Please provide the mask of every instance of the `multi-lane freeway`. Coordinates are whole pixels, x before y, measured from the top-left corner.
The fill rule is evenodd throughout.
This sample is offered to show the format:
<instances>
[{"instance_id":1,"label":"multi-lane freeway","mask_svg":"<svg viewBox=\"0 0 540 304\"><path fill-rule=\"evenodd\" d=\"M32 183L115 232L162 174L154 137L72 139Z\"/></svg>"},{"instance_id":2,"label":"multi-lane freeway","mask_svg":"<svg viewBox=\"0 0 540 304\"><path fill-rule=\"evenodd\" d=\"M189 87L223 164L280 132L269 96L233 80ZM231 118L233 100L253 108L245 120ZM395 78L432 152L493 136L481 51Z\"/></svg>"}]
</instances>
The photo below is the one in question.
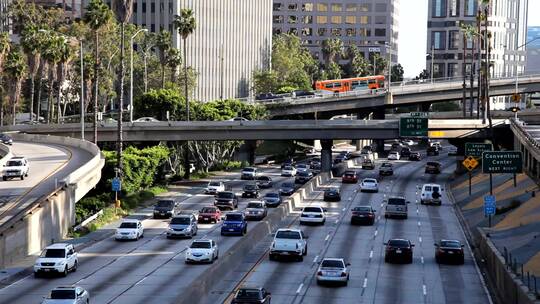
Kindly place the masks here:
<instances>
[{"instance_id":1,"label":"multi-lane freeway","mask_svg":"<svg viewBox=\"0 0 540 304\"><path fill-rule=\"evenodd\" d=\"M145 237L135 242L117 242L111 237L97 243L79 252L79 269L66 277L42 278L27 276L0 288L0 303L37 303L52 289L58 286L77 285L89 290L92 303L166 303L189 302L220 303L229 301L238 287L246 285L262 286L272 292L272 303L491 303L469 249L465 247L465 265L438 265L434 259L434 242L444 238L465 239L453 209L450 195L444 194L442 206L424 206L419 203L419 186L427 182L444 183L454 166L454 160L444 156L437 157L443 162L443 173L438 175L424 174L425 160L419 162L395 161L395 175L381 179L379 193L360 193L358 184L342 185L340 178L335 178L312 193L302 204L327 207L328 220L324 226L299 226L296 212L291 215L287 225L301 228L308 236L308 253L303 262L269 261L268 250L272 239L270 234L254 243L250 252L245 252L240 268L231 267L218 283L205 290L205 298L187 299L183 297L197 282L199 276L210 269L211 265L185 265L184 252L191 241L184 239L166 239L167 220L150 219L151 208L132 216L144 220ZM347 287L318 286L314 278L320 260L325 257L342 257L351 263L351 277ZM391 238L408 238L415 244L413 264L388 264L384 262L384 242ZM220 235L220 224L199 224L198 238L214 239L218 244L221 258L243 237L225 237ZM384 200L393 195L403 195L410 201L408 219L384 219ZM350 208L358 205L372 205L376 210L376 221L374 226L350 226ZM203 206L212 205L214 197L194 188L189 196L179 196L182 211L198 210ZM322 190L330 186L341 186L342 202L322 202ZM274 189L262 191L276 191L280 183L291 178L281 177L279 167L261 168L263 174L271 176L274 181ZM246 182L239 180L239 174L226 182L239 193ZM362 170L358 167L360 178L375 176L379 170ZM250 199L241 199L238 210L243 210ZM255 226L264 223L248 222L248 233ZM214 263L224 263L222 258Z\"/></svg>"}]
</instances>

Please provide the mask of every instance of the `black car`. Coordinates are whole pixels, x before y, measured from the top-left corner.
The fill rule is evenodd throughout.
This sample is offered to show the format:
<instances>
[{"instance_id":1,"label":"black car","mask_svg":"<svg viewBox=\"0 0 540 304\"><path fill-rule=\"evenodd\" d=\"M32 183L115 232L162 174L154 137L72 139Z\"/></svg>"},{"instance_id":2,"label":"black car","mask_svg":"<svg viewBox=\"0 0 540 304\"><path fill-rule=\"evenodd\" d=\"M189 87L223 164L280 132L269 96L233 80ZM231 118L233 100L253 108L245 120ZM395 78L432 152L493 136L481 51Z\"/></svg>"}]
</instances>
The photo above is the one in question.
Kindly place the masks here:
<instances>
[{"instance_id":1,"label":"black car","mask_svg":"<svg viewBox=\"0 0 540 304\"><path fill-rule=\"evenodd\" d=\"M231 303L232 304L247 304L258 303L256 304L265 303L270 303L271 297L271 293L267 292L264 288L260 287L241 287L236 293Z\"/></svg>"},{"instance_id":2,"label":"black car","mask_svg":"<svg viewBox=\"0 0 540 304\"><path fill-rule=\"evenodd\" d=\"M436 174L442 173L441 172L441 167L442 167L441 163L432 161L431 162L427 162L425 168L425 173Z\"/></svg>"},{"instance_id":3,"label":"black car","mask_svg":"<svg viewBox=\"0 0 540 304\"><path fill-rule=\"evenodd\" d=\"M338 188L329 188L331 189L326 189L324 192L324 201L340 201L341 199L340 192Z\"/></svg>"},{"instance_id":4,"label":"black car","mask_svg":"<svg viewBox=\"0 0 540 304\"><path fill-rule=\"evenodd\" d=\"M258 176L256 180L256 182L259 188L263 188L264 189L273 187L273 183L272 179L268 176Z\"/></svg>"},{"instance_id":5,"label":"black car","mask_svg":"<svg viewBox=\"0 0 540 304\"><path fill-rule=\"evenodd\" d=\"M314 175L310 172L312 171L301 171L299 172L298 172L295 178L295 183L299 184L303 184L310 180L313 176Z\"/></svg>"},{"instance_id":6,"label":"black car","mask_svg":"<svg viewBox=\"0 0 540 304\"><path fill-rule=\"evenodd\" d=\"M294 183L289 182L285 182L283 183L282 183L279 190L279 194L282 196L289 196L293 194L295 192L296 188Z\"/></svg>"},{"instance_id":7,"label":"black car","mask_svg":"<svg viewBox=\"0 0 540 304\"><path fill-rule=\"evenodd\" d=\"M420 153L418 152L411 152L408 158L411 161L420 161L421 159Z\"/></svg>"},{"instance_id":8,"label":"black car","mask_svg":"<svg viewBox=\"0 0 540 304\"><path fill-rule=\"evenodd\" d=\"M352 213L351 218L351 224L360 224L373 225L375 221L375 216L376 210L375 210L370 206L358 206L351 209Z\"/></svg>"},{"instance_id":9,"label":"black car","mask_svg":"<svg viewBox=\"0 0 540 304\"><path fill-rule=\"evenodd\" d=\"M4 144L8 145L12 145L13 141L11 137L8 135L4 134L0 134L0 141Z\"/></svg>"},{"instance_id":10,"label":"black car","mask_svg":"<svg viewBox=\"0 0 540 304\"><path fill-rule=\"evenodd\" d=\"M250 184L252 183L244 185L243 189L242 198L250 197L253 198L257 198L259 195L259 186L258 188L257 184Z\"/></svg>"},{"instance_id":11,"label":"black car","mask_svg":"<svg viewBox=\"0 0 540 304\"><path fill-rule=\"evenodd\" d=\"M281 203L282 201L280 193L273 192L269 192L264 195L263 200L266 204L267 207L278 207Z\"/></svg>"},{"instance_id":12,"label":"black car","mask_svg":"<svg viewBox=\"0 0 540 304\"><path fill-rule=\"evenodd\" d=\"M335 159L334 157L333 163L336 164L342 163L345 160L345 156L343 155L338 155Z\"/></svg>"},{"instance_id":13,"label":"black car","mask_svg":"<svg viewBox=\"0 0 540 304\"><path fill-rule=\"evenodd\" d=\"M439 149L435 146L431 146L427 148L427 155L430 156L434 156L439 155Z\"/></svg>"},{"instance_id":14,"label":"black car","mask_svg":"<svg viewBox=\"0 0 540 304\"><path fill-rule=\"evenodd\" d=\"M411 149L408 147L402 147L401 150L400 155L402 158L405 157L409 157L411 153Z\"/></svg>"},{"instance_id":15,"label":"black car","mask_svg":"<svg viewBox=\"0 0 540 304\"><path fill-rule=\"evenodd\" d=\"M237 208L238 204L238 199L235 193L230 191L221 191L216 194L215 199L214 205L220 209L220 210L227 209L233 210L233 209Z\"/></svg>"},{"instance_id":16,"label":"black car","mask_svg":"<svg viewBox=\"0 0 540 304\"><path fill-rule=\"evenodd\" d=\"M153 218L155 219L160 218L169 218L175 215L177 212L178 203L173 200L159 200L154 206L153 214Z\"/></svg>"},{"instance_id":17,"label":"black car","mask_svg":"<svg viewBox=\"0 0 540 304\"><path fill-rule=\"evenodd\" d=\"M260 93L262 94L258 94L255 99L258 100L266 100L275 99L279 97L272 93Z\"/></svg>"},{"instance_id":18,"label":"black car","mask_svg":"<svg viewBox=\"0 0 540 304\"><path fill-rule=\"evenodd\" d=\"M402 261L409 264L413 262L413 250L414 244L411 243L410 240L404 239L390 239L387 243L383 243L386 245L385 254L385 262L390 263L396 261Z\"/></svg>"},{"instance_id":19,"label":"black car","mask_svg":"<svg viewBox=\"0 0 540 304\"><path fill-rule=\"evenodd\" d=\"M442 240L438 243L435 243L435 258L437 263L444 263L442 262L451 263L464 264L464 245L458 240Z\"/></svg>"}]
</instances>

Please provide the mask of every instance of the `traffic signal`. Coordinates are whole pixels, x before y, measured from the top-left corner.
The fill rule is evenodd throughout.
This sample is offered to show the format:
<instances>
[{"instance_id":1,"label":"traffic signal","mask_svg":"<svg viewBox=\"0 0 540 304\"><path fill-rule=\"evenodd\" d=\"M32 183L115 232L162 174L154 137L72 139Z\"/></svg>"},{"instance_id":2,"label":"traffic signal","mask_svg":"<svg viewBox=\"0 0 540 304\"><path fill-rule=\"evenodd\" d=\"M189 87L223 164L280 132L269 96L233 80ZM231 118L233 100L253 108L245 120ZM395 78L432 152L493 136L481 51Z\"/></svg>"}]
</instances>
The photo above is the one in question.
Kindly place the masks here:
<instances>
[{"instance_id":1,"label":"traffic signal","mask_svg":"<svg viewBox=\"0 0 540 304\"><path fill-rule=\"evenodd\" d=\"M521 98L521 95L516 93L515 92L512 96L512 101L516 102L520 102Z\"/></svg>"}]
</instances>

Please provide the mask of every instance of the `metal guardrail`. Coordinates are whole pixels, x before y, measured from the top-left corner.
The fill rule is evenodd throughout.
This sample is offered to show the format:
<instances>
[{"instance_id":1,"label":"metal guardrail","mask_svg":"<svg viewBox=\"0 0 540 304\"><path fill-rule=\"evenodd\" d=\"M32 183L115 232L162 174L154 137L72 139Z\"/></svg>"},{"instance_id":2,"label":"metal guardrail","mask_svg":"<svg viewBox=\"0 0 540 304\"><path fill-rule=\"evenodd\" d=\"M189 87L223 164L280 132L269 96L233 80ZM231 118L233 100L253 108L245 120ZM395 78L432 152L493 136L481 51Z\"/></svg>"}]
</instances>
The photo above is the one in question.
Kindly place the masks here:
<instances>
[{"instance_id":1,"label":"metal guardrail","mask_svg":"<svg viewBox=\"0 0 540 304\"><path fill-rule=\"evenodd\" d=\"M512 129L519 131L517 135L524 138L527 142L528 143L534 147L540 150L540 144L537 139L536 139L529 134L523 127L524 123L520 121L516 121L515 117L510 119Z\"/></svg>"},{"instance_id":2,"label":"metal guardrail","mask_svg":"<svg viewBox=\"0 0 540 304\"><path fill-rule=\"evenodd\" d=\"M528 289L531 294L532 292L536 299L540 299L540 278L532 274L528 271L524 271L524 266L521 262L520 264L515 257L513 257L511 252L509 252L506 246L504 246L502 255L503 255L506 267L506 268L514 273Z\"/></svg>"}]
</instances>

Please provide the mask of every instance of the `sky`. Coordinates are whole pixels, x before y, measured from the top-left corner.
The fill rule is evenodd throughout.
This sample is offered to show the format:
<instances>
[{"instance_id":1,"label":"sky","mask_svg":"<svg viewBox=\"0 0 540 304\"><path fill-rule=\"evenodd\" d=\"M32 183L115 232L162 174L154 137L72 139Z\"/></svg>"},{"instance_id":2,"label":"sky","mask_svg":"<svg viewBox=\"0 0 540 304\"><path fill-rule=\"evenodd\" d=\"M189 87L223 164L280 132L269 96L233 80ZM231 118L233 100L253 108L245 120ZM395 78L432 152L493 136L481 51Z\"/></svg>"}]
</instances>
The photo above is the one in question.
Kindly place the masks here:
<instances>
[{"instance_id":1,"label":"sky","mask_svg":"<svg viewBox=\"0 0 540 304\"><path fill-rule=\"evenodd\" d=\"M400 4L399 39L399 61L404 68L405 77L416 77L425 67L425 61L427 38L427 20L428 0L401 0ZM540 0L529 0L528 21L528 26L540 26Z\"/></svg>"}]
</instances>

